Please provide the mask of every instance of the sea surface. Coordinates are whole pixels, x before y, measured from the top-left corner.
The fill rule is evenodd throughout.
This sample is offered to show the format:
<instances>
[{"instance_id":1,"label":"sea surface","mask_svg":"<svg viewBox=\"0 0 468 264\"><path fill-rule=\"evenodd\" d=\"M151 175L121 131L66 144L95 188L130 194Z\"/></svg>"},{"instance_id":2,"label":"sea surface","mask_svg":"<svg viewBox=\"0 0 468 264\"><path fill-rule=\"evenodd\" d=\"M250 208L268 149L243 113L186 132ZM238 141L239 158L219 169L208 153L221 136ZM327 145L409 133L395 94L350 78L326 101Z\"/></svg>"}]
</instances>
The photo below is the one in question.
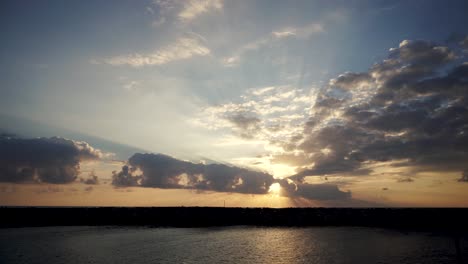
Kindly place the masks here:
<instances>
[{"instance_id":1,"label":"sea surface","mask_svg":"<svg viewBox=\"0 0 468 264\"><path fill-rule=\"evenodd\" d=\"M457 263L455 241L451 236L421 232L403 232L385 229L349 227L276 228L250 227L240 226L236 227L208 228L160 228L138 227L45 227L0 229L0 263L46 263L50 264L61 263L112 263L116 264L123 263L133 264L144 263L258 263L438 263ZM465 236L460 242L463 261L468 264L468 240Z\"/></svg>"}]
</instances>

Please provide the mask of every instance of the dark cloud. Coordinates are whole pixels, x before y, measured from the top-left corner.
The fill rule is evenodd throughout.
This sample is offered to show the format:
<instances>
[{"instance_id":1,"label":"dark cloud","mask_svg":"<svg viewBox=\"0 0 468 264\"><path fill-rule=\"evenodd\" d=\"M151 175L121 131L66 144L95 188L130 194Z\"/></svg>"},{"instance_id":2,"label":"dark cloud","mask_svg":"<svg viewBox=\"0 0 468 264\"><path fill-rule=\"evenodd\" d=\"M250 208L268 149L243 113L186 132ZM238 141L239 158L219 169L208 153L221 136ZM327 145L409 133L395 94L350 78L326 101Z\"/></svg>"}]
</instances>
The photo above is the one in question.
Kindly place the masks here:
<instances>
[{"instance_id":1,"label":"dark cloud","mask_svg":"<svg viewBox=\"0 0 468 264\"><path fill-rule=\"evenodd\" d=\"M78 177L80 166L80 161L87 160L98 159L103 155L100 151L93 148L85 142L75 141L57 137L47 138L21 139L13 136L3 135L0 139L0 181L5 182L22 182L33 181L51 183L67 183L72 182Z\"/></svg>"},{"instance_id":2,"label":"dark cloud","mask_svg":"<svg viewBox=\"0 0 468 264\"><path fill-rule=\"evenodd\" d=\"M297 162L302 164L303 169L291 178L299 181L310 175L343 174L368 174L372 171L362 166L371 162L400 161L390 166L409 166L415 171L463 171L467 170L468 154L468 62L463 62L463 58L448 48L426 41L403 41L398 48L391 49L389 57L383 61L372 66L367 73L346 73L331 81L318 98L319 103L315 105L315 113L305 125L303 140L297 143L291 141L289 148L300 152ZM341 89L346 96L338 96L329 92L334 89ZM332 102L339 99L339 103L322 103L326 99ZM308 157L308 162L304 162L304 157Z\"/></svg>"},{"instance_id":3,"label":"dark cloud","mask_svg":"<svg viewBox=\"0 0 468 264\"><path fill-rule=\"evenodd\" d=\"M278 181L282 188L283 195L294 198L303 198L313 200L332 200L351 199L351 192L344 192L339 189L337 185L325 183L326 184L314 184L302 183L296 182L290 179L283 179Z\"/></svg>"},{"instance_id":4,"label":"dark cloud","mask_svg":"<svg viewBox=\"0 0 468 264\"><path fill-rule=\"evenodd\" d=\"M197 164L180 160L161 154L145 154L135 153L128 161L128 165L124 166L120 172L113 172L113 184L120 187L127 186L136 186L162 188L191 189L203 191L233 192L237 193L254 194L268 194L270 187L273 183L279 183L283 189L283 195L288 197L295 198L300 197L308 199L320 200L347 199L352 195L348 192L341 192L336 185L328 184L320 184L318 185L296 182L290 179L286 180L275 179L270 174L222 164Z\"/></svg>"},{"instance_id":5,"label":"dark cloud","mask_svg":"<svg viewBox=\"0 0 468 264\"><path fill-rule=\"evenodd\" d=\"M343 172L351 172L362 171L363 175L368 172L360 168L362 158L355 151L368 142L370 137L368 132L352 127L348 127L344 125L331 125L312 132L306 138L298 147L302 152L310 154L310 158L309 163L312 159L314 163L313 169L305 169L293 177L295 180L302 181L305 176L312 175L318 175L333 174Z\"/></svg>"},{"instance_id":6,"label":"dark cloud","mask_svg":"<svg viewBox=\"0 0 468 264\"><path fill-rule=\"evenodd\" d=\"M135 176L130 172L129 167L125 164L120 172L114 171L111 173L113 174L112 179L112 184L115 186L119 187L132 186L138 186L141 179L141 176Z\"/></svg>"},{"instance_id":7,"label":"dark cloud","mask_svg":"<svg viewBox=\"0 0 468 264\"><path fill-rule=\"evenodd\" d=\"M422 68L426 68L430 70L437 67L441 66L452 60L456 58L456 54L451 50L447 47L437 45L437 44L422 40L405 40L400 43L399 48L394 48L390 50L389 58L397 61L401 64L406 67L415 68L421 67Z\"/></svg>"},{"instance_id":8,"label":"dark cloud","mask_svg":"<svg viewBox=\"0 0 468 264\"><path fill-rule=\"evenodd\" d=\"M165 188L171 188L192 189L256 194L264 194L268 192L270 185L275 181L271 175L261 172L252 171L242 168L229 166L222 164L197 164L180 160L161 154L145 154L135 153L128 161L128 166L124 166L121 172L114 172L113 184L119 186L135 186Z\"/></svg>"}]
</instances>

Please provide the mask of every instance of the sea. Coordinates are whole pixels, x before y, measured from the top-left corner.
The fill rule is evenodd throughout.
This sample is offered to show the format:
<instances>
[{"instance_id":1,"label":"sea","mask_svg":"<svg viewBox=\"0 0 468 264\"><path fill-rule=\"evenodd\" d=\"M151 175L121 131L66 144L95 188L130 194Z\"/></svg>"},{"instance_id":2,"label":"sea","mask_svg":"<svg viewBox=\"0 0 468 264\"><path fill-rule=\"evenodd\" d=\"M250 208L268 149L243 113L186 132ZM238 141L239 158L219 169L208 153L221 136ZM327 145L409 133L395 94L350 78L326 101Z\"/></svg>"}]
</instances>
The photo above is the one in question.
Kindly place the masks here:
<instances>
[{"instance_id":1,"label":"sea","mask_svg":"<svg viewBox=\"0 0 468 264\"><path fill-rule=\"evenodd\" d=\"M457 256L456 239L451 235L426 232L406 232L388 229L356 227L333 227L283 228L243 226L211 228L162 228L140 227L98 227L76 226L74 227L44 227L6 228L0 229L0 263L39 263L56 264L94 263L133 264L146 263L311 263L432 263L468 263L468 237L458 238L459 252Z\"/></svg>"}]
</instances>

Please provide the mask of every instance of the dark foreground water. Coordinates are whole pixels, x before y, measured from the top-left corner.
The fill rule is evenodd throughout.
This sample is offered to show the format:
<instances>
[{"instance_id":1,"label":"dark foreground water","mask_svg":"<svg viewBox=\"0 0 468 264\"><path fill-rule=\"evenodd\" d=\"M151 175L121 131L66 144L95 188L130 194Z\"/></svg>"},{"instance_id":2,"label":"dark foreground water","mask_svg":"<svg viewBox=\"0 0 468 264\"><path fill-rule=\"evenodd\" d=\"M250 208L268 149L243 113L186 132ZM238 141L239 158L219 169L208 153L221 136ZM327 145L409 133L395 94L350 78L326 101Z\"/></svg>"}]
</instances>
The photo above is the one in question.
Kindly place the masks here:
<instances>
[{"instance_id":1,"label":"dark foreground water","mask_svg":"<svg viewBox=\"0 0 468 264\"><path fill-rule=\"evenodd\" d=\"M454 239L449 236L418 232L405 233L397 231L382 229L346 227L277 228L240 227L208 228L167 228L121 227L47 227L0 229L0 263L70 263L127 263L132 264L145 263L457 263ZM466 263L468 256L468 239L465 237L460 240L462 254Z\"/></svg>"}]
</instances>

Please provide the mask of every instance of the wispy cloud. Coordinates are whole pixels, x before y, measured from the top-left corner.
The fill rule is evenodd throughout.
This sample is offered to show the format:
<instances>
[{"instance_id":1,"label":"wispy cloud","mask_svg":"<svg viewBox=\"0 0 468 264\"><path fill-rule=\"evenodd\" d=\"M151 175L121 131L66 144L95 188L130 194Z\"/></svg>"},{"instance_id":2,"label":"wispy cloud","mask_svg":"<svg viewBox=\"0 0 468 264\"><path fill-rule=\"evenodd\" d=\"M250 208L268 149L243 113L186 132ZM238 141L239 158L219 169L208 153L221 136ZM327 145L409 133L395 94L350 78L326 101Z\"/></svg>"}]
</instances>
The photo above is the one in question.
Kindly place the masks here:
<instances>
[{"instance_id":1,"label":"wispy cloud","mask_svg":"<svg viewBox=\"0 0 468 264\"><path fill-rule=\"evenodd\" d=\"M183 23L187 23L192 21L204 14L208 13L211 11L221 10L223 7L223 0L154 0L153 3L155 6L155 10L151 7L147 7L146 10L149 13L153 15L157 15L159 18L152 23L153 26L157 26L169 20L179 21Z\"/></svg>"},{"instance_id":2,"label":"wispy cloud","mask_svg":"<svg viewBox=\"0 0 468 264\"><path fill-rule=\"evenodd\" d=\"M131 81L129 82L124 84L123 87L125 90L130 91L134 91L140 84L140 82L136 81Z\"/></svg>"},{"instance_id":3,"label":"wispy cloud","mask_svg":"<svg viewBox=\"0 0 468 264\"><path fill-rule=\"evenodd\" d=\"M241 60L241 58L246 52L259 49L265 47L271 43L290 38L302 39L306 39L315 34L319 33L324 32L324 28L322 24L318 23L313 23L300 27L286 27L273 31L268 35L251 42L244 45L240 48L231 56L223 58L222 62L224 66L229 67L235 66L239 64Z\"/></svg>"},{"instance_id":4,"label":"wispy cloud","mask_svg":"<svg viewBox=\"0 0 468 264\"><path fill-rule=\"evenodd\" d=\"M97 60L93 60L92 63L103 63L115 66L128 65L133 67L137 67L161 65L180 60L188 59L197 56L205 56L210 54L210 49L201 44L197 39L184 37L179 39L174 43L162 48L152 53L145 54L137 53L117 56L105 59L101 61Z\"/></svg>"},{"instance_id":5,"label":"wispy cloud","mask_svg":"<svg viewBox=\"0 0 468 264\"><path fill-rule=\"evenodd\" d=\"M155 13L152 7L148 6L147 8L146 6L146 11L151 14L154 14Z\"/></svg>"},{"instance_id":6,"label":"wispy cloud","mask_svg":"<svg viewBox=\"0 0 468 264\"><path fill-rule=\"evenodd\" d=\"M223 8L223 1L221 0L190 0L185 2L182 9L178 15L179 19L183 21L190 21L194 19L200 15L207 12L211 10L218 10Z\"/></svg>"},{"instance_id":7,"label":"wispy cloud","mask_svg":"<svg viewBox=\"0 0 468 264\"><path fill-rule=\"evenodd\" d=\"M156 17L154 21L151 24L152 27L158 27L165 23L167 20L167 16L172 13L176 6L176 2L171 0L154 0L153 3L154 6L147 6L146 8L146 12L151 15Z\"/></svg>"},{"instance_id":8,"label":"wispy cloud","mask_svg":"<svg viewBox=\"0 0 468 264\"><path fill-rule=\"evenodd\" d=\"M295 37L298 38L307 38L316 33L319 33L324 31L323 25L318 23L313 23L315 24L311 24L301 27L287 27L277 31L272 32L272 35L277 38Z\"/></svg>"},{"instance_id":9,"label":"wispy cloud","mask_svg":"<svg viewBox=\"0 0 468 264\"><path fill-rule=\"evenodd\" d=\"M158 19L154 20L151 24L151 26L156 28L157 27L161 26L162 25L166 22L166 18L164 16L160 16Z\"/></svg>"}]
</instances>

